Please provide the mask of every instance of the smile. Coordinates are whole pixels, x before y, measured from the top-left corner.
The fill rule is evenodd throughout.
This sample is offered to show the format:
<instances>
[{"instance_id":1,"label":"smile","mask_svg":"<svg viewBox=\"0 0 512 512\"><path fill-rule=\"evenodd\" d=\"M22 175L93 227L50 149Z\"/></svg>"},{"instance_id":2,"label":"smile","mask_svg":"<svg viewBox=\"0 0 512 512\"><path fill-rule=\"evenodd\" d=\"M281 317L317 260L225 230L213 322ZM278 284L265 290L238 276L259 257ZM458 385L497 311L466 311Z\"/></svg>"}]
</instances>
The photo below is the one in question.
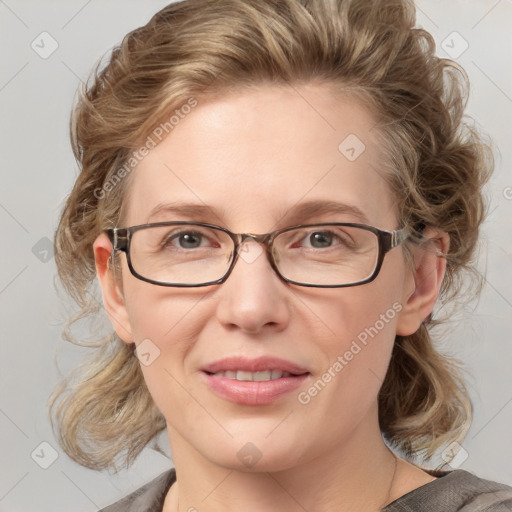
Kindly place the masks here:
<instances>
[{"instance_id":1,"label":"smile","mask_svg":"<svg viewBox=\"0 0 512 512\"><path fill-rule=\"evenodd\" d=\"M222 377L234 380L241 381L265 381L274 380L282 378L291 377L292 375L291 373L281 370L274 370L258 371L254 372L239 370L229 370L216 372L213 376L216 377Z\"/></svg>"}]
</instances>

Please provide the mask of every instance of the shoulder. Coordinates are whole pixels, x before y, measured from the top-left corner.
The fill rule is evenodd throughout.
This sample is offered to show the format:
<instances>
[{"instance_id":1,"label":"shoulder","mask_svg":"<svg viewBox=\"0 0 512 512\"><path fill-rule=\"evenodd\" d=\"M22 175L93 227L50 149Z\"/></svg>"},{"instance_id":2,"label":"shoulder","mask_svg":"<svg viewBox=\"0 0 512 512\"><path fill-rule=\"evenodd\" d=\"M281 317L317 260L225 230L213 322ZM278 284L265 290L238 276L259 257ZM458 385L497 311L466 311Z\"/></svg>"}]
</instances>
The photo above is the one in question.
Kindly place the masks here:
<instances>
[{"instance_id":1,"label":"shoulder","mask_svg":"<svg viewBox=\"0 0 512 512\"><path fill-rule=\"evenodd\" d=\"M158 512L162 510L166 494L170 486L175 482L176 478L175 469L172 468L157 477L119 501L100 510L99 512Z\"/></svg>"},{"instance_id":2,"label":"shoulder","mask_svg":"<svg viewBox=\"0 0 512 512\"><path fill-rule=\"evenodd\" d=\"M433 476L437 476L437 479L401 497L386 507L383 512L512 512L512 487L480 478L464 470L456 470L451 472L429 471Z\"/></svg>"}]
</instances>

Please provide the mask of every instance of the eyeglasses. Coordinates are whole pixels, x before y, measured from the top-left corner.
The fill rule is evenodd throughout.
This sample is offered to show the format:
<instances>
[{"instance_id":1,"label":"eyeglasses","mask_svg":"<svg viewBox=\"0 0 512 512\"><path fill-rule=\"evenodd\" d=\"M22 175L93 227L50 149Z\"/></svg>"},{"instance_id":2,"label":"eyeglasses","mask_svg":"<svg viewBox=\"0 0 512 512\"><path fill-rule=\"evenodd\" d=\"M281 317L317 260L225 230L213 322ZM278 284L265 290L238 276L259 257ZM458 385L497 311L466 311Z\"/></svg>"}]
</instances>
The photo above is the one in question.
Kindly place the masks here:
<instances>
[{"instance_id":1,"label":"eyeglasses","mask_svg":"<svg viewBox=\"0 0 512 512\"><path fill-rule=\"evenodd\" d=\"M405 228L389 232L367 225L352 223L330 223L298 225L259 235L247 233L237 234L221 227L205 223L194 223L178 221L147 224L124 228L114 228L105 231L113 245L112 258L117 251L125 251L130 272L137 278L156 285L178 287L196 287L221 284L228 278L241 253L244 260L242 245L248 238L265 245L271 267L283 281L300 286L329 288L355 286L370 282L376 278L382 265L385 254L408 238L410 232Z\"/></svg>"}]
</instances>

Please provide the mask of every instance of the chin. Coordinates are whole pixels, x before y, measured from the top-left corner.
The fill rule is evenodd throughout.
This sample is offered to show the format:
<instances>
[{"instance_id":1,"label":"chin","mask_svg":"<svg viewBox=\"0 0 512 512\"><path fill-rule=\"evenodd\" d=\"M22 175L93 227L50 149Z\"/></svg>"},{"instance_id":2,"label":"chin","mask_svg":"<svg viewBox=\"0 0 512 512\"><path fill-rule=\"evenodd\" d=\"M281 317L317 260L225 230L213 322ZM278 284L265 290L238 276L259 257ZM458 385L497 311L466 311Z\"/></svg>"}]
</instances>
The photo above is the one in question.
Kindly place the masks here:
<instances>
[{"instance_id":1,"label":"chin","mask_svg":"<svg viewBox=\"0 0 512 512\"><path fill-rule=\"evenodd\" d=\"M195 448L213 464L232 470L251 473L284 471L304 462L308 459L305 453L305 445L303 436L299 442L292 441L293 437L284 435L276 436L271 442L268 436L269 431L250 434L246 433L223 441L215 440L215 451L212 451L211 439L206 450L202 451L199 447Z\"/></svg>"}]
</instances>

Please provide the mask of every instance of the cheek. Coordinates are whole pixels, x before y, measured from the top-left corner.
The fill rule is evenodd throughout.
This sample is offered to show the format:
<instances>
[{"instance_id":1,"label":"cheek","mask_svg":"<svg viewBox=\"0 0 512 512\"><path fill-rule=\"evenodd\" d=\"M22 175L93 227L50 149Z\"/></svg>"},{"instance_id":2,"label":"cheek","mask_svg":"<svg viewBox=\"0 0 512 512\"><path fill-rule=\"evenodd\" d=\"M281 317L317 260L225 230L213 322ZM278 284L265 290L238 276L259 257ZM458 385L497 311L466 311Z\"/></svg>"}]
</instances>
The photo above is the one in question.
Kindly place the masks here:
<instances>
[{"instance_id":1,"label":"cheek","mask_svg":"<svg viewBox=\"0 0 512 512\"><path fill-rule=\"evenodd\" d=\"M187 316L192 313L195 307L203 298L205 291L200 292L196 290L164 287L147 283L132 276L125 261L123 267L123 289L126 307L131 327L136 344L147 338L160 345L167 339L177 339L172 334L186 326L191 327L190 322L186 322Z\"/></svg>"},{"instance_id":2,"label":"cheek","mask_svg":"<svg viewBox=\"0 0 512 512\"><path fill-rule=\"evenodd\" d=\"M307 413L309 423L317 422L317 426L325 435L324 441L326 450L331 440L339 438L342 433L349 435L371 411L376 411L377 398L386 374L395 338L397 317L401 307L399 301L391 302L392 297L377 294L375 289L369 286L366 293L362 289L351 295L351 301L338 301L336 309L331 302L331 316L338 319L330 324L337 335L331 337L331 342L326 339L320 344L326 360L320 371L298 397L299 409Z\"/></svg>"},{"instance_id":3,"label":"cheek","mask_svg":"<svg viewBox=\"0 0 512 512\"><path fill-rule=\"evenodd\" d=\"M326 337L326 345L339 350L348 350L352 342L356 341L362 346L370 346L370 341L374 339L381 339L384 343L393 342L396 332L396 325L400 311L403 309L402 298L397 278L393 276L387 276L383 271L375 281L360 286L341 289L332 292L332 295L322 297L318 296L310 302L310 308L327 328L330 334L331 342Z\"/></svg>"},{"instance_id":4,"label":"cheek","mask_svg":"<svg viewBox=\"0 0 512 512\"><path fill-rule=\"evenodd\" d=\"M363 382L377 378L381 380L384 378L396 335L396 324L402 305L398 300L394 300L393 295L387 296L374 290L374 293L362 293L358 292L352 296L350 302L344 301L342 311L338 311L337 320L333 326L334 331L333 342L324 345L324 349L328 356L330 373L334 372L345 375L347 379L354 380L354 385L359 386Z\"/></svg>"},{"instance_id":5,"label":"cheek","mask_svg":"<svg viewBox=\"0 0 512 512\"><path fill-rule=\"evenodd\" d=\"M354 389L361 388L362 382L367 391L367 397L375 399L385 377L396 337L397 323L401 312L405 306L404 301L405 271L403 254L397 249L387 254L380 273L375 281L354 289L350 307L352 319L346 321L350 326L350 339L345 338L343 360L345 377L349 388Z\"/></svg>"},{"instance_id":6,"label":"cheek","mask_svg":"<svg viewBox=\"0 0 512 512\"><path fill-rule=\"evenodd\" d=\"M135 279L126 280L124 287L125 302L144 378L157 407L164 412L175 409L179 403L181 408L188 407L191 397L184 390L183 385L187 378L187 365L189 355L201 333L205 324L212 315L211 307L205 302L205 291L172 289L154 285Z\"/></svg>"},{"instance_id":7,"label":"cheek","mask_svg":"<svg viewBox=\"0 0 512 512\"><path fill-rule=\"evenodd\" d=\"M316 389L307 390L306 401L325 385L331 389L331 398L327 400L335 403L338 410L345 408L363 407L376 398L379 389L385 377L396 335L396 327L399 316L403 308L401 288L404 279L401 255L389 253L382 268L381 272L375 281L359 286L333 291L331 296L311 302L311 310L317 312L322 321L328 328L329 336L317 340L317 344L325 356L326 361Z\"/></svg>"},{"instance_id":8,"label":"cheek","mask_svg":"<svg viewBox=\"0 0 512 512\"><path fill-rule=\"evenodd\" d=\"M357 321L351 332L350 340L345 340L344 352L337 357L348 368L350 364L351 372L357 373L361 383L375 378L381 381L384 379L394 343L396 334L396 322L402 307L399 301L390 303L386 301L383 303L373 304L365 316Z\"/></svg>"}]
</instances>

